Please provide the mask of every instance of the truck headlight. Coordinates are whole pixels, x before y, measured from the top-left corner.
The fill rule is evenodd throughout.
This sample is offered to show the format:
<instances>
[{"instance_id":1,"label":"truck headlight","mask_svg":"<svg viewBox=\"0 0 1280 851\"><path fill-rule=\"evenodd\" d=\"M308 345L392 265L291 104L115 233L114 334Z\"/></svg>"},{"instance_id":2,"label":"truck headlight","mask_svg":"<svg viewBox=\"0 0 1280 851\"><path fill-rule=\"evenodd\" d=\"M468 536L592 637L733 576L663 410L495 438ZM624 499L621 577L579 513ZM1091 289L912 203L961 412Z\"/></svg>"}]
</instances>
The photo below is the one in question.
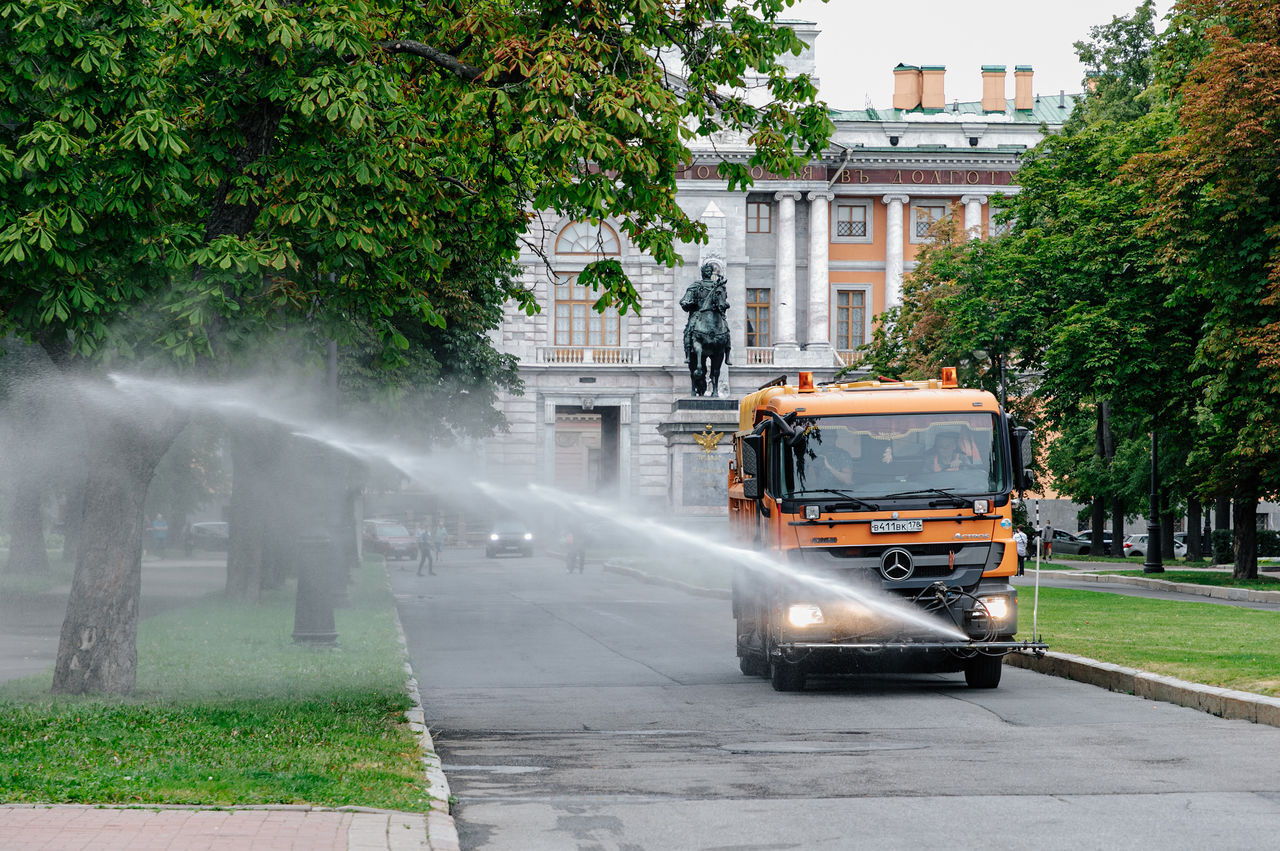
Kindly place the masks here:
<instances>
[{"instance_id":1,"label":"truck headlight","mask_svg":"<svg viewBox=\"0 0 1280 851\"><path fill-rule=\"evenodd\" d=\"M976 608L974 612L975 617L988 616L994 620L1003 620L1009 616L1011 609L1009 598L1005 596L988 596L979 598L982 605Z\"/></svg>"},{"instance_id":2,"label":"truck headlight","mask_svg":"<svg viewBox=\"0 0 1280 851\"><path fill-rule=\"evenodd\" d=\"M492 533L489 537L490 542L491 541L495 541L495 542L499 540L499 535L496 533Z\"/></svg>"},{"instance_id":3,"label":"truck headlight","mask_svg":"<svg viewBox=\"0 0 1280 851\"><path fill-rule=\"evenodd\" d=\"M824 618L820 607L815 604L803 603L790 605L788 612L788 620L792 626L801 628L824 623Z\"/></svg>"}]
</instances>

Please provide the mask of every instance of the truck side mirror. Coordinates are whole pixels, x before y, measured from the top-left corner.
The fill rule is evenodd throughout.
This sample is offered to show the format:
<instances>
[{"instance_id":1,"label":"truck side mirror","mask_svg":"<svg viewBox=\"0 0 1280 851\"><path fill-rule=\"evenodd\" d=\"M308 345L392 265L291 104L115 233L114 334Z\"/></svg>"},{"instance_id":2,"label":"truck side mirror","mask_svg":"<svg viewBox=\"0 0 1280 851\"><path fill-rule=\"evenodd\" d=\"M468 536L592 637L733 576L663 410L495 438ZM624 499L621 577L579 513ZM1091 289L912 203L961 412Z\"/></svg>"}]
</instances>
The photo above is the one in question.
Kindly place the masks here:
<instances>
[{"instance_id":1,"label":"truck side mirror","mask_svg":"<svg viewBox=\"0 0 1280 851\"><path fill-rule=\"evenodd\" d=\"M1023 426L1015 426L1011 429L1014 445L1016 483L1020 491L1034 490L1037 486L1035 474L1030 468L1034 460L1033 439L1033 431Z\"/></svg>"},{"instance_id":2,"label":"truck side mirror","mask_svg":"<svg viewBox=\"0 0 1280 851\"><path fill-rule=\"evenodd\" d=\"M763 435L749 435L742 438L740 446L740 468L743 478L743 489L744 497L751 499L759 499L761 495L760 478L760 463L763 452Z\"/></svg>"}]
</instances>

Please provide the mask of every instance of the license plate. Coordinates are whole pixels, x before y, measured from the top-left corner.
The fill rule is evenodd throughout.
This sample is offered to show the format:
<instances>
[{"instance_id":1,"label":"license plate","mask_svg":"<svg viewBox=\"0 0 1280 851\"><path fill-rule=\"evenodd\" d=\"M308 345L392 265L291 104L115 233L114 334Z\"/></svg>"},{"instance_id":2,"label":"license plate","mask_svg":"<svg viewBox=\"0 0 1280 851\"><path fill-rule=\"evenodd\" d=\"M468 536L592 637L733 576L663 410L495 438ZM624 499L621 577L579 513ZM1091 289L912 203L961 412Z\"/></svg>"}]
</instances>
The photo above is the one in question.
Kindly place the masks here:
<instances>
[{"instance_id":1,"label":"license plate","mask_svg":"<svg viewBox=\"0 0 1280 851\"><path fill-rule=\"evenodd\" d=\"M902 519L898 520L871 520L871 533L886 533L919 532L923 530L923 519Z\"/></svg>"}]
</instances>

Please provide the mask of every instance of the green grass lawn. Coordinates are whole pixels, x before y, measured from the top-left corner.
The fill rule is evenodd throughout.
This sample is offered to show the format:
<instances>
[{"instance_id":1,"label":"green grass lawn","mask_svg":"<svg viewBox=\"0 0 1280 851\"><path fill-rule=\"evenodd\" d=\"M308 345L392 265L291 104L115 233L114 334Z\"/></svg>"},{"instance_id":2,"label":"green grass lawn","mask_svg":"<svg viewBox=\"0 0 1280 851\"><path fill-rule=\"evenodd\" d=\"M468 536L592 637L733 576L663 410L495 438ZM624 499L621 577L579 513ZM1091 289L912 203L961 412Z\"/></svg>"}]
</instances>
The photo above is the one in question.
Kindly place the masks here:
<instances>
[{"instance_id":1,"label":"green grass lawn","mask_svg":"<svg viewBox=\"0 0 1280 851\"><path fill-rule=\"evenodd\" d=\"M1205 684L1269 695L1280 695L1280 613L1198 602L1146 599L1098 592L1040 587L1039 632L1051 649ZM1031 636L1031 592L1024 588L1019 597L1021 637Z\"/></svg>"},{"instance_id":2,"label":"green grass lawn","mask_svg":"<svg viewBox=\"0 0 1280 851\"><path fill-rule=\"evenodd\" d=\"M405 724L404 657L395 629L392 601L380 562L357 572L349 606L336 612L340 648L327 650L296 646L291 640L294 600L291 586L268 594L260 606L241 606L214 599L142 622L138 639L138 688L127 700L48 695L49 676L0 684L0 801L9 802L236 805L272 804L352 805L422 812L430 807L417 739Z\"/></svg>"}]
</instances>

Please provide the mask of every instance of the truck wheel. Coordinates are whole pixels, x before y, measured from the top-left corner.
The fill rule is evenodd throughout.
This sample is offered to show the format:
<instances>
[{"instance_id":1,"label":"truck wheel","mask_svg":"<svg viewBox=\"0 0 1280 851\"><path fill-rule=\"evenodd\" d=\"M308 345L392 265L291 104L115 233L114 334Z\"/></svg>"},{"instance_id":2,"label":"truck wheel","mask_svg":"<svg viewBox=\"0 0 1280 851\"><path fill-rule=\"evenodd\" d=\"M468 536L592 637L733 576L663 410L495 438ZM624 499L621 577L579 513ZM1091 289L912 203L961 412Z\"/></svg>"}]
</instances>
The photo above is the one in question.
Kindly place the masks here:
<instances>
[{"instance_id":1,"label":"truck wheel","mask_svg":"<svg viewBox=\"0 0 1280 851\"><path fill-rule=\"evenodd\" d=\"M740 671L747 676L759 676L761 677L770 675L769 667L766 662L760 655L750 654L745 656L740 657L739 662Z\"/></svg>"},{"instance_id":2,"label":"truck wheel","mask_svg":"<svg viewBox=\"0 0 1280 851\"><path fill-rule=\"evenodd\" d=\"M999 685L1003 668L1003 655L990 655L980 653L965 663L965 677L967 685L972 688L993 689Z\"/></svg>"},{"instance_id":3,"label":"truck wheel","mask_svg":"<svg viewBox=\"0 0 1280 851\"><path fill-rule=\"evenodd\" d=\"M770 661L770 681L774 690L782 692L803 690L805 682L805 675L802 666L779 659L775 659Z\"/></svg>"}]
</instances>

